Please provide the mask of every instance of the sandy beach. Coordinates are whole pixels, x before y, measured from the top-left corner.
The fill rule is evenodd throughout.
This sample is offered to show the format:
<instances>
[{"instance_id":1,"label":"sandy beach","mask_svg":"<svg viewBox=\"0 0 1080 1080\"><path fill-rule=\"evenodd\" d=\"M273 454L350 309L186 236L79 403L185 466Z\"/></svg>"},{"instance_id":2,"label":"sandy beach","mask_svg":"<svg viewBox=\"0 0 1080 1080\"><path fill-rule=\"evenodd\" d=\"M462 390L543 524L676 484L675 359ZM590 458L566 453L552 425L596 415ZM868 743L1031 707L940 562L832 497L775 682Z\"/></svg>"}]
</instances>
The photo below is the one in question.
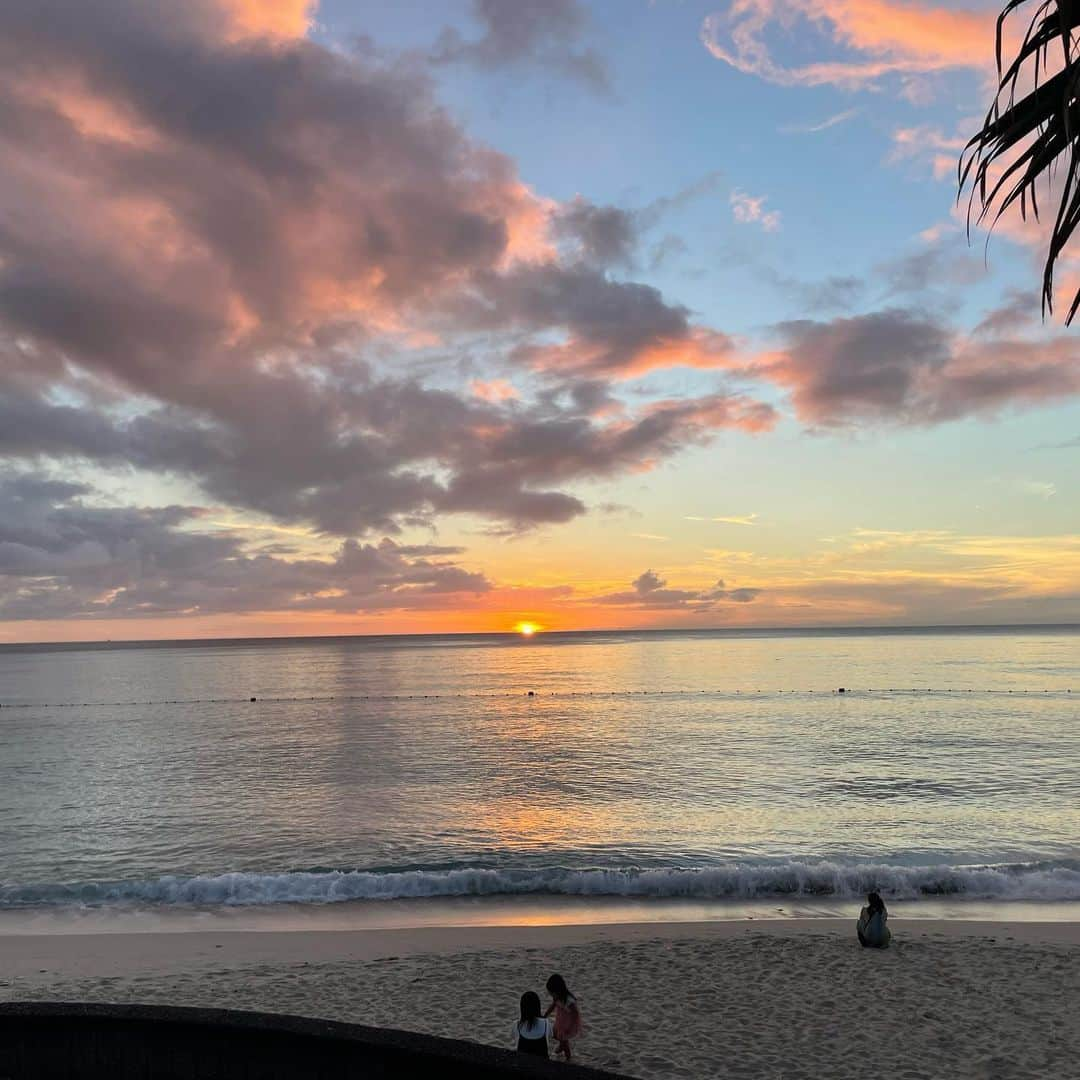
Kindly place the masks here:
<instances>
[{"instance_id":1,"label":"sandy beach","mask_svg":"<svg viewBox=\"0 0 1080 1080\"><path fill-rule=\"evenodd\" d=\"M587 1029L577 1048L579 1061L647 1078L732 1076L792 1080L815 1077L1025 1078L1079 1076L1080 925L1073 923L992 923L894 920L895 946L883 953L858 948L848 919L750 922L425 928L384 930L0 935L0 999L131 1001L262 1009L343 1019L507 1046L520 992L541 989L551 971L563 972L582 1003Z\"/></svg>"}]
</instances>

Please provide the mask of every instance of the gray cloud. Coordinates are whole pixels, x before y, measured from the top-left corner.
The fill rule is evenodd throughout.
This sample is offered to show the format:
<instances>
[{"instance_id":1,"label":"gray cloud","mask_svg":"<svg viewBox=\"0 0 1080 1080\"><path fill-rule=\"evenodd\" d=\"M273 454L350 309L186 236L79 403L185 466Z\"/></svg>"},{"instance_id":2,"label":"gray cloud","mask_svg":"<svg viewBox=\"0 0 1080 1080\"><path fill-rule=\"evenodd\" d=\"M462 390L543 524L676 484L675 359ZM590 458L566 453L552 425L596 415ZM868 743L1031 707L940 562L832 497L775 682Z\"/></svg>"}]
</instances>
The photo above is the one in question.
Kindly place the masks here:
<instances>
[{"instance_id":1,"label":"gray cloud","mask_svg":"<svg viewBox=\"0 0 1080 1080\"><path fill-rule=\"evenodd\" d=\"M1020 331L1032 325L1037 321L1040 310L1040 298L1037 292L1013 289L1008 291L1002 303L987 312L974 329L974 334L992 337L1001 337L1013 332Z\"/></svg>"},{"instance_id":2,"label":"gray cloud","mask_svg":"<svg viewBox=\"0 0 1080 1080\"><path fill-rule=\"evenodd\" d=\"M947 251L938 244L882 263L876 269L877 274L884 284L887 295L921 294L933 289L951 286L968 286L986 279L989 271L981 260L969 254L958 254Z\"/></svg>"},{"instance_id":3,"label":"gray cloud","mask_svg":"<svg viewBox=\"0 0 1080 1080\"><path fill-rule=\"evenodd\" d=\"M763 277L801 310L817 313L824 311L851 311L863 297L866 285L860 277L847 275L832 275L820 280L804 280L780 273L771 267L763 267L761 271Z\"/></svg>"},{"instance_id":4,"label":"gray cloud","mask_svg":"<svg viewBox=\"0 0 1080 1080\"><path fill-rule=\"evenodd\" d=\"M570 242L572 256L592 266L634 268L636 252L644 234L661 222L665 216L717 190L722 180L722 172L712 171L669 196L662 196L641 207L629 208L596 204L579 195L558 207L552 217L557 236ZM688 250L685 242L677 235L669 234L653 245L649 266L654 270L666 256Z\"/></svg>"},{"instance_id":5,"label":"gray cloud","mask_svg":"<svg viewBox=\"0 0 1080 1080\"><path fill-rule=\"evenodd\" d=\"M689 252L689 245L678 235L668 233L652 246L649 258L649 269L655 271L663 266L672 259Z\"/></svg>"},{"instance_id":6,"label":"gray cloud","mask_svg":"<svg viewBox=\"0 0 1080 1080\"><path fill-rule=\"evenodd\" d=\"M913 424L933 424L977 414L990 414L1018 404L1036 404L1080 393L1080 350L1068 336L1039 341L997 339L987 342L957 340L948 326L926 315L901 309L889 309L869 314L826 321L802 320L783 323L776 327L785 344L780 352L755 370L789 389L798 417L815 426L842 427L877 421Z\"/></svg>"},{"instance_id":7,"label":"gray cloud","mask_svg":"<svg viewBox=\"0 0 1080 1080\"><path fill-rule=\"evenodd\" d=\"M1043 444L1034 449L1069 449L1080 448L1080 435L1062 442L1049 444Z\"/></svg>"},{"instance_id":8,"label":"gray cloud","mask_svg":"<svg viewBox=\"0 0 1080 1080\"><path fill-rule=\"evenodd\" d=\"M647 570L631 583L632 587L629 591L608 594L593 598L590 602L621 606L670 610L687 610L704 611L711 610L721 603L751 603L758 597L762 590L754 588L727 589L723 580L718 581L711 589L700 591L668 588L667 582L652 570Z\"/></svg>"},{"instance_id":9,"label":"gray cloud","mask_svg":"<svg viewBox=\"0 0 1080 1080\"><path fill-rule=\"evenodd\" d=\"M398 532L402 518L425 524L440 513L470 513L493 518L518 531L537 524L564 522L586 511L581 499L551 487L582 479L613 476L707 441L721 428L765 429L775 421L771 408L740 395L724 393L646 405L636 413L609 413L613 403L602 383L572 380L525 410L512 403L494 403L427 388L411 381L368 379L315 390L307 384L283 387L280 396L264 397L260 412L242 427L200 423L198 415L172 405L131 417L52 403L36 393L0 392L0 455L28 461L75 458L185 476L197 481L214 499L297 523L312 522L326 532L345 536L375 530Z\"/></svg>"},{"instance_id":10,"label":"gray cloud","mask_svg":"<svg viewBox=\"0 0 1080 1080\"><path fill-rule=\"evenodd\" d=\"M483 27L483 36L472 40L464 39L457 30L450 28L443 31L432 54L434 63L466 63L484 69L495 69L513 65L529 64L544 70L556 70L602 93L610 93L610 80L606 64L595 50L579 45L588 23L586 11L577 0L472 0L472 15Z\"/></svg>"},{"instance_id":11,"label":"gray cloud","mask_svg":"<svg viewBox=\"0 0 1080 1080\"><path fill-rule=\"evenodd\" d=\"M512 320L521 328L563 327L569 339L562 343L520 346L513 355L519 362L541 370L592 377L628 377L644 373L654 367L690 366L719 368L732 343L724 333L700 330L692 324L688 308L667 303L658 290L643 283L615 281L598 269L582 264L569 267L540 264L526 265L482 282L484 302L462 312L480 327L491 323L491 304L499 320Z\"/></svg>"},{"instance_id":12,"label":"gray cloud","mask_svg":"<svg viewBox=\"0 0 1080 1080\"><path fill-rule=\"evenodd\" d=\"M478 596L492 587L485 577L444 560L457 549L423 545L400 546L387 538L374 545L345 540L331 559L284 559L265 553L249 554L236 534L199 531L205 512L190 507L111 508L88 503L89 489L34 474L16 474L0 482L0 619L88 618L210 614L220 612L308 610L340 612L427 608L444 602L448 595Z\"/></svg>"},{"instance_id":13,"label":"gray cloud","mask_svg":"<svg viewBox=\"0 0 1080 1080\"><path fill-rule=\"evenodd\" d=\"M922 317L903 311L886 311L870 315L837 319L826 323L804 320L781 323L778 328L788 344L787 361L776 373L791 386L793 400L800 414L818 420L842 422L848 409L858 414L899 415L908 407L918 371L940 371L948 363L948 335L942 327Z\"/></svg>"},{"instance_id":14,"label":"gray cloud","mask_svg":"<svg viewBox=\"0 0 1080 1080\"><path fill-rule=\"evenodd\" d=\"M638 241L638 225L633 211L611 206L598 206L579 196L558 208L555 217L556 234L575 242L578 253L585 261L602 266L632 265Z\"/></svg>"},{"instance_id":15,"label":"gray cloud","mask_svg":"<svg viewBox=\"0 0 1080 1080\"><path fill-rule=\"evenodd\" d=\"M635 212L641 228L651 228L667 215L678 211L699 199L715 193L723 184L723 172L719 170L711 170L696 180L677 191L673 194L659 197Z\"/></svg>"}]
</instances>

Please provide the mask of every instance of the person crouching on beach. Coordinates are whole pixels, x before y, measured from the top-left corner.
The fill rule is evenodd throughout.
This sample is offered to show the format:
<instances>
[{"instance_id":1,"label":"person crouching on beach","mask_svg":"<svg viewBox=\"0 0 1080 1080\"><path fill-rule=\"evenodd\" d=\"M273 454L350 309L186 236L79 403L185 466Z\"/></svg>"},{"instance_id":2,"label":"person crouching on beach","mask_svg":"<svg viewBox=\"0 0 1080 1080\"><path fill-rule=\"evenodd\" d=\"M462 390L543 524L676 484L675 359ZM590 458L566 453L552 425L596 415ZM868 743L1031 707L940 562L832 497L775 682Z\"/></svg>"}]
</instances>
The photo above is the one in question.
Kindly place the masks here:
<instances>
[{"instance_id":1,"label":"person crouching on beach","mask_svg":"<svg viewBox=\"0 0 1080 1080\"><path fill-rule=\"evenodd\" d=\"M886 924L888 915L884 902L878 893L872 892L867 895L867 906L861 909L857 925L857 933L860 944L865 947L886 948L891 940L891 933Z\"/></svg>"},{"instance_id":2,"label":"person crouching on beach","mask_svg":"<svg viewBox=\"0 0 1080 1080\"><path fill-rule=\"evenodd\" d=\"M520 1018L515 1027L518 1052L548 1058L548 1039L552 1029L552 1021L541 1017L541 1002L539 996L531 990L522 995L520 1001Z\"/></svg>"},{"instance_id":3,"label":"person crouching on beach","mask_svg":"<svg viewBox=\"0 0 1080 1080\"><path fill-rule=\"evenodd\" d=\"M555 1014L553 1030L553 1036L557 1044L557 1053L564 1055L568 1062L572 1056L570 1040L581 1034L582 1024L581 1014L575 997L569 990L565 981L561 975L554 974L547 980L546 988L552 997L552 1003L543 1015L546 1017Z\"/></svg>"}]
</instances>

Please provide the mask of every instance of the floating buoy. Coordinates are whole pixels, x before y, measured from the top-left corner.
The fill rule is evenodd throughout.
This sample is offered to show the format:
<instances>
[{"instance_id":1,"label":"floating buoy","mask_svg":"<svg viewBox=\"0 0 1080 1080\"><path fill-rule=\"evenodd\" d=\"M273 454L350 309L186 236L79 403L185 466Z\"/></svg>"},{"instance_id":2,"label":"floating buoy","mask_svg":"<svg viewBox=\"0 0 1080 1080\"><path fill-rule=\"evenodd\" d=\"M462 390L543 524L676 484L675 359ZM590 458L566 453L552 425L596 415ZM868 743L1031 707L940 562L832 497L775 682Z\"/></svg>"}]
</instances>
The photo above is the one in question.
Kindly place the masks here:
<instances>
[{"instance_id":1,"label":"floating buoy","mask_svg":"<svg viewBox=\"0 0 1080 1080\"><path fill-rule=\"evenodd\" d=\"M535 696L535 691L530 690L529 692L528 690L527 696L531 696L529 697Z\"/></svg>"},{"instance_id":2,"label":"floating buoy","mask_svg":"<svg viewBox=\"0 0 1080 1080\"><path fill-rule=\"evenodd\" d=\"M838 687L838 693L842 694L846 693L846 689L844 687L840 687L839 689Z\"/></svg>"},{"instance_id":3,"label":"floating buoy","mask_svg":"<svg viewBox=\"0 0 1080 1080\"><path fill-rule=\"evenodd\" d=\"M256 697L252 696L250 699L251 702L256 702Z\"/></svg>"}]
</instances>

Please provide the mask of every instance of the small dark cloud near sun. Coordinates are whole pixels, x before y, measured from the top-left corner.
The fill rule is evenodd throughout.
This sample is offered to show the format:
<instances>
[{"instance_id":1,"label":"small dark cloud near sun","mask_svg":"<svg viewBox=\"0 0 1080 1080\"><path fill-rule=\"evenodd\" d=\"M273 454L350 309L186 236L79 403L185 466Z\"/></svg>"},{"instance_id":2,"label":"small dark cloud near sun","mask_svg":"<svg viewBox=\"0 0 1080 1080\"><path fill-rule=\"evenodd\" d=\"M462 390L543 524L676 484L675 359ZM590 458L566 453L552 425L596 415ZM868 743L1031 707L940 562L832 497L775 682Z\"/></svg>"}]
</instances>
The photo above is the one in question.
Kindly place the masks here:
<instances>
[{"instance_id":1,"label":"small dark cloud near sun","mask_svg":"<svg viewBox=\"0 0 1080 1080\"><path fill-rule=\"evenodd\" d=\"M611 605L670 610L708 611L723 603L745 604L753 602L761 593L762 589L750 588L727 589L723 580L717 581L713 587L704 590L670 589L666 580L650 568L632 582L630 590L593 597L592 602Z\"/></svg>"}]
</instances>

